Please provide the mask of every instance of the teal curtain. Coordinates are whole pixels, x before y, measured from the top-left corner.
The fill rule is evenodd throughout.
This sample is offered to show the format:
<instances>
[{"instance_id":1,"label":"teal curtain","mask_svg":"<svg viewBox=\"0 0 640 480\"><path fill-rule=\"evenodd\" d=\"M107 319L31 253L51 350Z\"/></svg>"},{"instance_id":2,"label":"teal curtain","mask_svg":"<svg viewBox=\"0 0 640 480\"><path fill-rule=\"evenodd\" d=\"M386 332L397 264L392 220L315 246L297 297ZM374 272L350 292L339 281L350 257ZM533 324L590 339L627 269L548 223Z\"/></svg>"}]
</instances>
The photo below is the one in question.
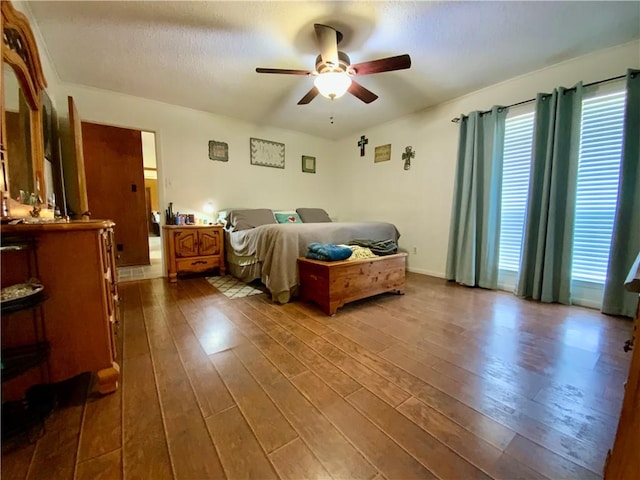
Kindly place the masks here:
<instances>
[{"instance_id":1,"label":"teal curtain","mask_svg":"<svg viewBox=\"0 0 640 480\"><path fill-rule=\"evenodd\" d=\"M496 106L489 112L474 112L461 119L458 155L450 233L446 275L448 279L467 285L493 289L497 288L498 267L498 245L499 233L503 150L504 146L504 132L507 108Z\"/></svg>"},{"instance_id":2,"label":"teal curtain","mask_svg":"<svg viewBox=\"0 0 640 480\"><path fill-rule=\"evenodd\" d=\"M629 70L626 79L626 99L622 156L621 160L618 201L613 231L607 276L602 307L602 313L622 315L634 317L638 295L625 290L624 283L627 275L640 249L640 70Z\"/></svg>"},{"instance_id":3,"label":"teal curtain","mask_svg":"<svg viewBox=\"0 0 640 480\"><path fill-rule=\"evenodd\" d=\"M557 88L550 94L538 94L536 100L536 114L527 209L523 237L522 257L516 291L517 295L547 302L571 303L570 290L571 278L572 245L579 150L579 140L583 92L582 83L571 89Z\"/></svg>"}]
</instances>

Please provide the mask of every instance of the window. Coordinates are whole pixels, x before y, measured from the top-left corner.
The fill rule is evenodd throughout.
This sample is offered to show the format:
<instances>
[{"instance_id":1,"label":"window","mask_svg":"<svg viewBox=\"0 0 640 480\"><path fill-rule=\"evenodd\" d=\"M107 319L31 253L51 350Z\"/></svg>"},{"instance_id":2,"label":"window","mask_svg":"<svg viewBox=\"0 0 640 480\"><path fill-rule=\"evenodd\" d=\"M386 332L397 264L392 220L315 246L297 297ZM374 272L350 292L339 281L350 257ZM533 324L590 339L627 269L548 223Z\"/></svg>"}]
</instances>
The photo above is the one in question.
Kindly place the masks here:
<instances>
[{"instance_id":1,"label":"window","mask_svg":"<svg viewBox=\"0 0 640 480\"><path fill-rule=\"evenodd\" d=\"M617 203L626 93L619 84L605 87L586 95L583 104L576 200L575 224L572 265L572 281L576 291L576 302L591 306L598 306L601 301L603 285L606 279L611 238ZM499 263L499 283L501 288L513 288L519 271L528 193L535 113L531 112L510 117L506 119L502 194Z\"/></svg>"},{"instance_id":2,"label":"window","mask_svg":"<svg viewBox=\"0 0 640 480\"><path fill-rule=\"evenodd\" d=\"M575 227L573 246L572 279L597 283L604 283L606 279L611 238L615 216L618 193L619 171L621 156L626 92L623 91L584 99L581 123L581 137L576 202Z\"/></svg>"},{"instance_id":3,"label":"window","mask_svg":"<svg viewBox=\"0 0 640 480\"><path fill-rule=\"evenodd\" d=\"M501 221L499 257L499 270L518 272L520 263L524 223L526 211L533 137L534 112L530 112L506 119L504 153L501 210Z\"/></svg>"}]
</instances>

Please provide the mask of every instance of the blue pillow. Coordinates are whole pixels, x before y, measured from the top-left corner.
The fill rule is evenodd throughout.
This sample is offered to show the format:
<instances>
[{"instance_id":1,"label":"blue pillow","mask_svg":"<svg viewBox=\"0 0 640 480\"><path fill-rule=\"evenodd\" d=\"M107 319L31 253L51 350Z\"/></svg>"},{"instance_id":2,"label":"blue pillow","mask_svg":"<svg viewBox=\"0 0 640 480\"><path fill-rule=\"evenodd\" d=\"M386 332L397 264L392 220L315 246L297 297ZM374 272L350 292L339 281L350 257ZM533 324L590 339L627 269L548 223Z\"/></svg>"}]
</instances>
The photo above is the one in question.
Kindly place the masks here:
<instances>
[{"instance_id":1,"label":"blue pillow","mask_svg":"<svg viewBox=\"0 0 640 480\"><path fill-rule=\"evenodd\" d=\"M302 223L302 221L297 213L281 213L275 212L274 214L277 222L280 224L285 223Z\"/></svg>"}]
</instances>

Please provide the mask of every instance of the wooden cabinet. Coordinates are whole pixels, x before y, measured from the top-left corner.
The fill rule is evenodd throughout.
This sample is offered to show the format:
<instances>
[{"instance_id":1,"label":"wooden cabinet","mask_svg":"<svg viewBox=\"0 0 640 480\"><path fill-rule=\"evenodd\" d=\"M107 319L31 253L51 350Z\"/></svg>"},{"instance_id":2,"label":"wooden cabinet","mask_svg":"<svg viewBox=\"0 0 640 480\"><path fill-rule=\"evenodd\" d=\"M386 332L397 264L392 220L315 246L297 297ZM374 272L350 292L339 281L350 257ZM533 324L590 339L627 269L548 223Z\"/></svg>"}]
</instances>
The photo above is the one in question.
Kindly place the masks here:
<instances>
[{"instance_id":1,"label":"wooden cabinet","mask_svg":"<svg viewBox=\"0 0 640 480\"><path fill-rule=\"evenodd\" d=\"M185 225L181 226L165 225L163 229L164 235L164 250L167 267L167 273L170 282L176 282L178 273L197 273L219 268L220 275L224 276L226 271L224 257L224 251L223 230L222 226L195 226Z\"/></svg>"},{"instance_id":2,"label":"wooden cabinet","mask_svg":"<svg viewBox=\"0 0 640 480\"><path fill-rule=\"evenodd\" d=\"M49 370L45 376L36 371L33 375L23 375L15 381L7 382L3 393L7 399L20 398L25 388L35 383L58 382L88 371L97 373L97 388L102 394L116 391L119 375L114 337L117 333L119 315L118 308L119 303L114 256L113 232L114 224L109 221L79 221L68 223L2 225L0 232L3 236L31 238L37 245L36 250L39 280L45 286L47 299L43 306L46 337L50 345ZM2 257L2 286L23 282L29 274L25 267L25 259L16 254ZM31 322L14 322L2 331L2 347L9 347L33 342Z\"/></svg>"}]
</instances>

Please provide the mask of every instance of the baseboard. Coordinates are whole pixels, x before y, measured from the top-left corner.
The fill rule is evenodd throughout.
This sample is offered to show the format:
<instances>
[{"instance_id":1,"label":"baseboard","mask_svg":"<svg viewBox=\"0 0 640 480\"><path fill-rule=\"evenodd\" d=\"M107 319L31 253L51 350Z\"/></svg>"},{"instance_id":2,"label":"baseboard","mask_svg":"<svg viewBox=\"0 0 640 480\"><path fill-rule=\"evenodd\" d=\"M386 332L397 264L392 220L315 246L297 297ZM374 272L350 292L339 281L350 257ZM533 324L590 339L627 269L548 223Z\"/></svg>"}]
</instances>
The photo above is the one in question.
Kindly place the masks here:
<instances>
[{"instance_id":1,"label":"baseboard","mask_svg":"<svg viewBox=\"0 0 640 480\"><path fill-rule=\"evenodd\" d=\"M423 269L418 268L406 267L408 272L420 274L439 278L446 278L444 273L443 272L439 272Z\"/></svg>"},{"instance_id":2,"label":"baseboard","mask_svg":"<svg viewBox=\"0 0 640 480\"><path fill-rule=\"evenodd\" d=\"M600 310L601 306L601 296L602 294L598 287L595 288L583 283L584 284L578 286L574 284L573 288L576 290L575 295L571 299L573 305ZM407 271L411 272L439 278L446 278L445 273L428 270L408 267ZM514 292L515 286L503 283L499 283L496 291L501 291L512 294L518 298Z\"/></svg>"}]
</instances>

